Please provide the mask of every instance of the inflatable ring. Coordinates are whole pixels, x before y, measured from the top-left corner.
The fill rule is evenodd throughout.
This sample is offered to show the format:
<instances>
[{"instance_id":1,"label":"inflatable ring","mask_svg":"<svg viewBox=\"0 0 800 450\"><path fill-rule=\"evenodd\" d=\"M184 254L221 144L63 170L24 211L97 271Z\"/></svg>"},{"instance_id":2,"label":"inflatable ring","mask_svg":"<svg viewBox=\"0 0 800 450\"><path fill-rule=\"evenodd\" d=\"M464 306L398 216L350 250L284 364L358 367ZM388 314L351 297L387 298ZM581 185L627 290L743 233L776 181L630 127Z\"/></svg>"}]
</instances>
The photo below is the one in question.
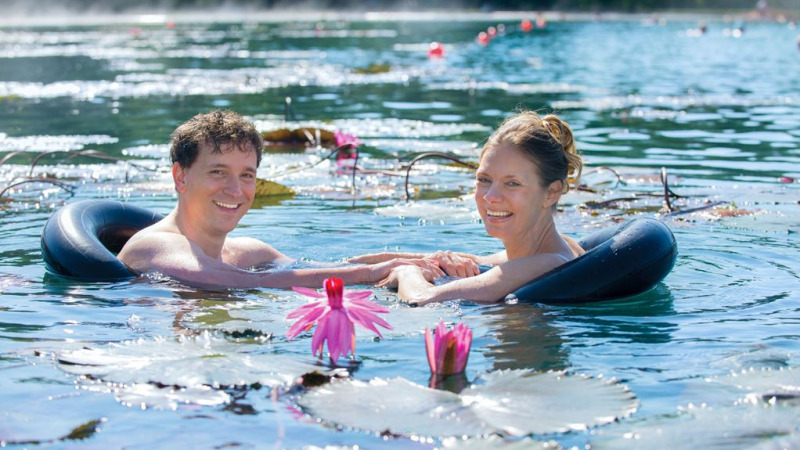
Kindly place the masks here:
<instances>
[{"instance_id":1,"label":"inflatable ring","mask_svg":"<svg viewBox=\"0 0 800 450\"><path fill-rule=\"evenodd\" d=\"M134 233L160 220L163 216L143 208L115 201L99 200L85 200L66 205L50 217L43 228L41 242L42 253L47 269L55 274L84 281L120 281L135 278L136 274L120 261L115 256Z\"/></svg>"},{"instance_id":2,"label":"inflatable ring","mask_svg":"<svg viewBox=\"0 0 800 450\"><path fill-rule=\"evenodd\" d=\"M599 231L578 241L586 253L544 274L507 296L526 302L557 303L568 302L585 302L615 299L640 294L650 289L663 280L673 267L677 256L677 245L674 236L667 226L657 220L649 218L637 218L613 227Z\"/></svg>"}]
</instances>

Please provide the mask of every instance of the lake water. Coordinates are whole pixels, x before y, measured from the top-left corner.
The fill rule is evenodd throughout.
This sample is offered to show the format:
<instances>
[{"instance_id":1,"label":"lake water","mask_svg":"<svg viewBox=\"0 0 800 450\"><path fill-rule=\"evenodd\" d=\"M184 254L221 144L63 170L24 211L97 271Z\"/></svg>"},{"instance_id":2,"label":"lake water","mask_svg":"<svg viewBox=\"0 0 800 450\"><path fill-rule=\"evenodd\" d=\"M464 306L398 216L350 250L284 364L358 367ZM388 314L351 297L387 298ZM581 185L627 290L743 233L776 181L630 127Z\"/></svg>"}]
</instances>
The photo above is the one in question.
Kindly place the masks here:
<instances>
[{"instance_id":1,"label":"lake water","mask_svg":"<svg viewBox=\"0 0 800 450\"><path fill-rule=\"evenodd\" d=\"M32 158L45 151L61 151L38 160L31 174L56 178L73 192L49 183L24 183L4 193L0 203L0 441L7 445L73 447L301 448L334 446L373 448L487 447L549 445L601 448L672 448L676 447L775 448L800 446L800 183L800 31L784 23L748 23L741 34L732 21L710 19L705 35L696 34L697 19L549 20L545 27L522 33L518 17L462 16L407 20L272 20L269 15L223 22L150 16L68 25L0 28L0 157L16 152L0 168L4 186L30 174ZM311 391L288 386L314 360L309 351L310 333L286 342L287 312L306 301L298 293L267 289L203 292L158 279L111 284L70 282L46 274L38 244L45 220L62 205L82 199L116 199L165 213L175 204L166 158L169 132L192 115L221 106L251 117L263 131L309 125L356 134L363 142L360 164L377 172L356 177L335 173L328 149L278 149L266 155L258 174L296 189L295 197L258 199L235 234L258 237L294 257L326 262L382 250L425 252L442 249L487 253L499 250L499 242L486 236L470 197L474 175L441 159L424 159L410 171L412 201L406 202L400 164L422 151L448 152L474 162L482 142L503 117L518 107L559 112L572 126L588 165L582 182L594 190L566 194L558 220L560 230L574 238L630 217L657 217L674 231L680 252L674 269L655 289L633 298L587 305L505 304L486 306L455 302L413 310L398 303L394 293L376 288L374 300L390 307L391 330L379 341L359 329L354 380L404 379L426 387L429 381L422 331L440 321L468 323L475 334L465 382L500 373L564 371L576 388L542 393L510 414L531 414L529 424L584 408L605 391L587 380L615 380L636 398L612 423L579 423L570 428L453 439L454 428L413 428L428 419L419 409L387 419L358 396L355 412L324 417L300 399ZM507 28L487 45L476 43L478 33L501 23ZM67 157L93 149L129 162ZM667 172L674 213L665 212L661 168ZM444 43L445 57L429 60L426 49L433 40ZM375 426L347 426L367 415ZM373 400L402 404L402 394ZM286 97L291 97L291 121L285 123ZM545 398L552 409L543 411L535 399Z\"/></svg>"}]
</instances>

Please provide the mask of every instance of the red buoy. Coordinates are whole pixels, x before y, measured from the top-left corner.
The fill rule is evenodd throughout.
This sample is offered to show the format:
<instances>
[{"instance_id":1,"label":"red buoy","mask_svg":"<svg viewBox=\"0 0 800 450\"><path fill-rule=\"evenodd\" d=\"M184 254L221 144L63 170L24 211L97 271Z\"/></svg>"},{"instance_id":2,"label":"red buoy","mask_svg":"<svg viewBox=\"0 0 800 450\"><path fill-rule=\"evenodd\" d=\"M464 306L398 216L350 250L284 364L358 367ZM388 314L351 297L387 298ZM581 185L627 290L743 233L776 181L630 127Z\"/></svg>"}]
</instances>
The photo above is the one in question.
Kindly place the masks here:
<instances>
[{"instance_id":1,"label":"red buoy","mask_svg":"<svg viewBox=\"0 0 800 450\"><path fill-rule=\"evenodd\" d=\"M487 33L482 31L478 34L477 38L477 42L482 45L488 45L490 41L490 37Z\"/></svg>"},{"instance_id":2,"label":"red buoy","mask_svg":"<svg viewBox=\"0 0 800 450\"><path fill-rule=\"evenodd\" d=\"M444 49L443 45L438 42L433 41L435 42L431 42L428 51L428 58L432 59L444 58Z\"/></svg>"},{"instance_id":3,"label":"red buoy","mask_svg":"<svg viewBox=\"0 0 800 450\"><path fill-rule=\"evenodd\" d=\"M520 28L522 32L529 33L533 28L533 24L530 20L526 19L525 19L521 21Z\"/></svg>"}]
</instances>

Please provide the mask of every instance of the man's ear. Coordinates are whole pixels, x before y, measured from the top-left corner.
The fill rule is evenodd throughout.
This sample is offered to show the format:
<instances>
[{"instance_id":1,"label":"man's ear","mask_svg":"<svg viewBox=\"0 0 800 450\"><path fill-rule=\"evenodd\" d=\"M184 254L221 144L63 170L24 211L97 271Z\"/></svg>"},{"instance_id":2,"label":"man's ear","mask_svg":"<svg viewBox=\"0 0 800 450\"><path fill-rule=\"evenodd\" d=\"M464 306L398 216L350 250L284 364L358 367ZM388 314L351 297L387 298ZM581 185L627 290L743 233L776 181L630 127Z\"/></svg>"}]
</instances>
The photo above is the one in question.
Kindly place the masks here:
<instances>
[{"instance_id":1,"label":"man's ear","mask_svg":"<svg viewBox=\"0 0 800 450\"><path fill-rule=\"evenodd\" d=\"M547 188L545 199L545 207L550 208L558 202L563 191L564 183L560 180L556 180L550 184Z\"/></svg>"},{"instance_id":2,"label":"man's ear","mask_svg":"<svg viewBox=\"0 0 800 450\"><path fill-rule=\"evenodd\" d=\"M172 168L172 173L176 191L179 193L185 192L186 188L186 181L185 179L186 175L186 171L178 162L174 162Z\"/></svg>"}]
</instances>

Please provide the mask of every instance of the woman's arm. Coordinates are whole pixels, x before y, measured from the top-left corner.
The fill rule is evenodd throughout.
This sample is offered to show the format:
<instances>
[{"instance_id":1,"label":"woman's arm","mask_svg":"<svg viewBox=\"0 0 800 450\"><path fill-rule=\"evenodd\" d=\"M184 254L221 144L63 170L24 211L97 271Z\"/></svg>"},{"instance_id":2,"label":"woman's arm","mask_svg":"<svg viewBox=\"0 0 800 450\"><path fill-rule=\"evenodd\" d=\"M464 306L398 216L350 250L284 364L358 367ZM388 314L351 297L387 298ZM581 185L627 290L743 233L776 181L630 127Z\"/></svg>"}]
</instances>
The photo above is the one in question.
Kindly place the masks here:
<instances>
[{"instance_id":1,"label":"woman's arm","mask_svg":"<svg viewBox=\"0 0 800 450\"><path fill-rule=\"evenodd\" d=\"M542 274L566 262L563 256L556 254L541 254L505 262L475 277L461 279L439 285L434 285L426 279L421 270L413 266L399 267L393 270L390 276L378 285L385 287L397 287L400 299L412 305L423 305L428 303L456 299L461 299L484 303L492 303L502 300L507 295Z\"/></svg>"},{"instance_id":2,"label":"woman's arm","mask_svg":"<svg viewBox=\"0 0 800 450\"><path fill-rule=\"evenodd\" d=\"M477 256L476 259L477 264L482 265L495 266L499 265L508 261L505 249L501 251L493 254L482 256Z\"/></svg>"}]
</instances>

